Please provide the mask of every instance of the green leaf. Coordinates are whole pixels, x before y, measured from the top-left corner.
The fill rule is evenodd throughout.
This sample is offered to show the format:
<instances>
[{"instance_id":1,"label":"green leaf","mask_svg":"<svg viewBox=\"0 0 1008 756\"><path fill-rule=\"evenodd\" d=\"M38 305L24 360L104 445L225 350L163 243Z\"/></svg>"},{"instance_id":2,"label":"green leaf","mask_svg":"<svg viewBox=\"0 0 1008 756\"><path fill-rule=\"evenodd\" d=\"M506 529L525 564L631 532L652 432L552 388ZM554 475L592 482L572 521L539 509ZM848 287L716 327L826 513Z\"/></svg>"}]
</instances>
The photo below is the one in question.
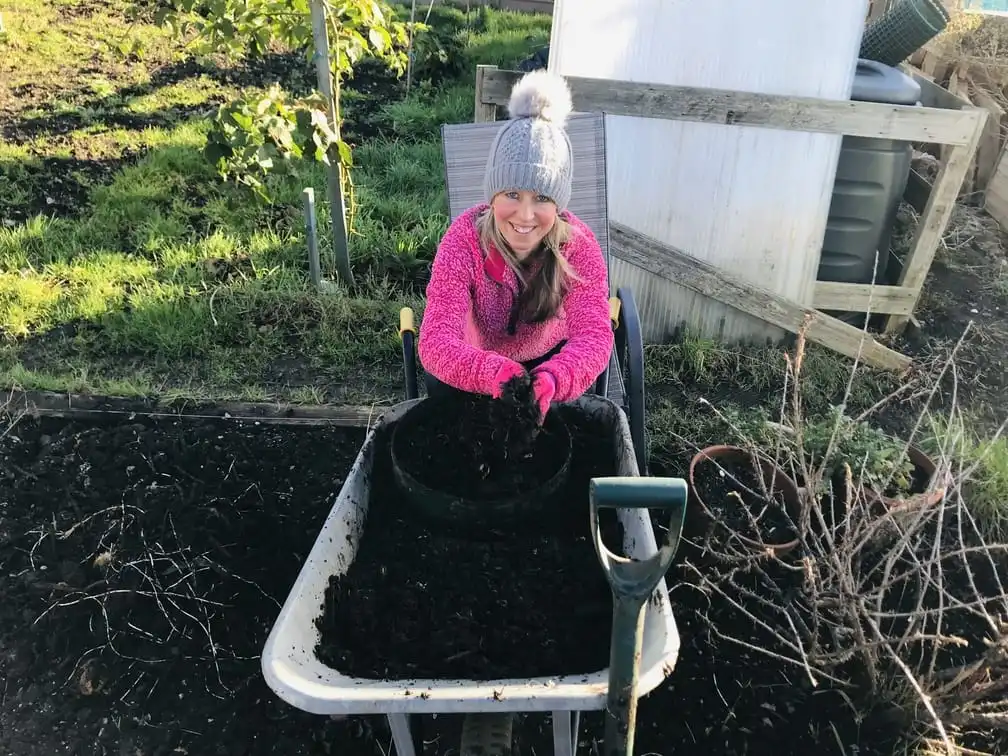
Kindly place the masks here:
<instances>
[{"instance_id":1,"label":"green leaf","mask_svg":"<svg viewBox=\"0 0 1008 756\"><path fill-rule=\"evenodd\" d=\"M246 131L251 131L254 123L252 116L242 112L232 112L230 115L232 120L241 128Z\"/></svg>"},{"instance_id":2,"label":"green leaf","mask_svg":"<svg viewBox=\"0 0 1008 756\"><path fill-rule=\"evenodd\" d=\"M204 155L209 162L216 164L222 159L226 159L234 153L229 147L215 142L208 142L204 148Z\"/></svg>"},{"instance_id":3,"label":"green leaf","mask_svg":"<svg viewBox=\"0 0 1008 756\"><path fill-rule=\"evenodd\" d=\"M353 168L353 158L350 146L345 142L339 139L336 143L339 154L340 161L348 168Z\"/></svg>"},{"instance_id":4,"label":"green leaf","mask_svg":"<svg viewBox=\"0 0 1008 756\"><path fill-rule=\"evenodd\" d=\"M386 29L374 27L369 30L368 38L374 48L380 52L391 46L391 37Z\"/></svg>"}]
</instances>

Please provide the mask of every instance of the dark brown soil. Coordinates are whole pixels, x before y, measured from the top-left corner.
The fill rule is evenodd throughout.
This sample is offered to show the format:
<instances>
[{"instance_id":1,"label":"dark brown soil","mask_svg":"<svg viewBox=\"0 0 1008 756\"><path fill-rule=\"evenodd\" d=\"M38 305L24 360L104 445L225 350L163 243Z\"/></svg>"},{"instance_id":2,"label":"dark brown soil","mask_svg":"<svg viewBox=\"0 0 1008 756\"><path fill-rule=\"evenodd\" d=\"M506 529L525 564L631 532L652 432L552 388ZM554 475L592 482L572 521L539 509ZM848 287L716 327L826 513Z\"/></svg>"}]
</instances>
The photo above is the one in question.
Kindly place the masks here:
<instances>
[{"instance_id":1,"label":"dark brown soil","mask_svg":"<svg viewBox=\"0 0 1008 756\"><path fill-rule=\"evenodd\" d=\"M946 239L953 249L939 251L930 271L915 313L920 329L910 328L894 345L903 352L921 360L944 358L969 327L969 331L957 355L954 394L950 370L942 390L935 398L937 406L947 410L955 399L960 407L968 407L971 417L979 423L978 431L992 434L1008 414L1008 283L1008 234L988 215L976 207L961 205L956 208ZM972 225L958 232L954 226L966 218ZM906 219L901 214L897 229L905 234Z\"/></svg>"},{"instance_id":2,"label":"dark brown soil","mask_svg":"<svg viewBox=\"0 0 1008 756\"><path fill-rule=\"evenodd\" d=\"M358 723L336 723L303 714L279 702L262 680L258 657L267 635L327 513L326 498L339 487L363 440L362 431L176 420L91 423L24 419L0 441L0 710L0 753L16 756L55 756L59 754L239 754L354 753L369 733Z\"/></svg>"},{"instance_id":3,"label":"dark brown soil","mask_svg":"<svg viewBox=\"0 0 1008 756\"><path fill-rule=\"evenodd\" d=\"M327 514L325 499L340 485L363 438L359 431L134 418L118 424L23 419L0 445L0 753L18 756L339 754L343 756L387 755L391 737L381 717L360 717L338 722L297 711L278 700L262 680L258 657L267 634ZM357 564L371 564L371 574L356 585L382 586L369 603L350 597L360 613L340 626L370 637L349 647L376 655L373 649L398 650L380 662L389 666L426 665L439 672L498 668L507 673L535 674L552 664L566 671L604 667L610 617L600 570L589 543L574 547L581 534L468 545L416 529L395 507L394 498L375 498L372 516L382 526L367 532ZM891 756L906 722L899 712L871 706L868 697L848 690L862 719L827 684L812 690L802 670L711 634L707 621L752 644L774 650L737 609L699 594L679 566L668 575L682 646L667 682L640 702L636 753L789 754L854 753ZM423 718L423 756L458 752L458 716ZM551 753L552 732L547 714L519 718L516 755ZM581 752L591 753L602 741L602 716L593 711L582 718ZM600 442L576 430L575 460L591 459ZM437 581L454 587L455 606L429 589ZM570 529L586 530L587 508L581 505ZM538 566L544 569L530 596L521 591ZM485 658L495 642L510 659ZM955 625L954 630L976 638L978 627ZM507 635L492 624L494 613L509 624ZM356 657L351 663L378 668L379 660ZM583 491L589 471L582 463L576 473ZM576 610L584 613L565 623L556 619ZM480 559L478 569L466 570L464 559ZM376 560L383 558L388 578L381 578ZM606 532L606 543L619 544L618 534ZM392 646L395 634L412 641ZM511 614L493 604L507 600ZM161 587L159 606L152 585Z\"/></svg>"},{"instance_id":4,"label":"dark brown soil","mask_svg":"<svg viewBox=\"0 0 1008 756\"><path fill-rule=\"evenodd\" d=\"M576 440L569 484L554 500L549 515L527 527L491 540L462 538L425 524L400 505L403 500L392 481L387 452L380 453L381 464L373 476L368 523L357 555L345 577L332 578L318 626L322 637L317 653L323 662L347 674L370 678L452 678L483 679L590 673L608 666L612 598L589 534L588 485L590 477L616 474L616 456L609 436L596 422L570 411L564 414ZM614 517L605 521L603 536L608 547L620 550L621 531ZM434 465L455 466L450 455L435 457Z\"/></svg>"},{"instance_id":5,"label":"dark brown soil","mask_svg":"<svg viewBox=\"0 0 1008 756\"><path fill-rule=\"evenodd\" d=\"M784 499L779 493L772 492L773 501L768 501L763 493L763 485L749 461L744 463L727 459L720 459L716 462L705 460L697 465L694 475L696 494L703 500L714 515L715 520L730 530L767 543L784 543L795 538L795 530L784 510Z\"/></svg>"}]
</instances>

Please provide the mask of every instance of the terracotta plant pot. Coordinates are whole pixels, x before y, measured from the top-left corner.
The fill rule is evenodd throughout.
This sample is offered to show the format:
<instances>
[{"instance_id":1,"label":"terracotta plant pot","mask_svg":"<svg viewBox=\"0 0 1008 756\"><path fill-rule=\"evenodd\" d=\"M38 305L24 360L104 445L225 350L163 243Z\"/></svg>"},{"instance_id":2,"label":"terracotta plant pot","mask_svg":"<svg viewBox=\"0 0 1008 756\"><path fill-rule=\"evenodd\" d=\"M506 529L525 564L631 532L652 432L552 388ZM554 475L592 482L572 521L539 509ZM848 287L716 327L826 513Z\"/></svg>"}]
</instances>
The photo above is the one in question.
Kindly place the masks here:
<instances>
[{"instance_id":1,"label":"terracotta plant pot","mask_svg":"<svg viewBox=\"0 0 1008 756\"><path fill-rule=\"evenodd\" d=\"M737 466L753 471L753 455L748 451L739 447L724 445L718 445L703 449L691 459L688 476L693 511L687 516L708 524L710 518L703 505L711 509L711 503L703 500L697 486L697 473L701 466L708 464L724 467ZM765 488L782 501L793 523L798 521L800 510L800 499L796 482L774 463L759 454L758 461ZM737 533L737 538L757 552L771 547L777 555L787 554L798 546L799 538L794 528L788 527L788 540L765 539L763 543Z\"/></svg>"},{"instance_id":2,"label":"terracotta plant pot","mask_svg":"<svg viewBox=\"0 0 1008 756\"><path fill-rule=\"evenodd\" d=\"M948 486L948 481L944 480L932 488L938 475L936 463L922 450L914 445L909 445L906 455L921 478L925 480L925 492L891 497L882 495L880 491L868 484L863 484L862 489L868 503L881 503L890 509L900 509L912 504L913 508L925 508L937 505L945 496Z\"/></svg>"}]
</instances>

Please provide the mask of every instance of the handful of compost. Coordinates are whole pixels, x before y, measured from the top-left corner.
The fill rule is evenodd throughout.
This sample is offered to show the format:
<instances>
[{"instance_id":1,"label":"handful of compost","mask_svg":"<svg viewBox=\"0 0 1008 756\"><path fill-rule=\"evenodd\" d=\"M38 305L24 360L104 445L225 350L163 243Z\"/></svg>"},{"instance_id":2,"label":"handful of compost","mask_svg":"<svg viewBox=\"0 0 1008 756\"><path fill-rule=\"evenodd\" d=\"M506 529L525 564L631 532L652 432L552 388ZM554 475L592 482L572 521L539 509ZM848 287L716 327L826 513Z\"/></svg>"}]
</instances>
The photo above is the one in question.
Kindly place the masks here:
<instances>
[{"instance_id":1,"label":"handful of compost","mask_svg":"<svg viewBox=\"0 0 1008 756\"><path fill-rule=\"evenodd\" d=\"M482 396L475 399L463 417L470 430L470 444L466 445L467 452L472 455L470 462L474 471L485 481L498 476L506 469L512 468L532 456L536 440L541 429L539 410L535 400L530 377L526 374L520 374L510 379L503 385L497 398Z\"/></svg>"},{"instance_id":2,"label":"handful of compost","mask_svg":"<svg viewBox=\"0 0 1008 756\"><path fill-rule=\"evenodd\" d=\"M536 440L541 429L539 409L535 399L530 376L526 372L511 378L502 385L499 397L495 399L485 397L473 410L484 417L473 417L474 421L484 429L484 436L473 448L476 468L485 479L532 456Z\"/></svg>"},{"instance_id":3,"label":"handful of compost","mask_svg":"<svg viewBox=\"0 0 1008 756\"><path fill-rule=\"evenodd\" d=\"M526 372L510 379L504 386L499 400L490 403L490 420L493 427L499 431L496 439L497 443L488 445L500 456L499 462L504 462L526 458L532 453L536 439L541 429L542 417L533 387L532 379Z\"/></svg>"},{"instance_id":4,"label":"handful of compost","mask_svg":"<svg viewBox=\"0 0 1008 756\"><path fill-rule=\"evenodd\" d=\"M409 412L405 420L410 426L405 432L411 440L400 444L399 464L427 488L470 499L495 499L512 496L549 480L563 464L568 448L565 444L566 434L553 432L553 423L543 423L531 376L524 374L510 379L495 398L482 393L450 392L429 398Z\"/></svg>"}]
</instances>

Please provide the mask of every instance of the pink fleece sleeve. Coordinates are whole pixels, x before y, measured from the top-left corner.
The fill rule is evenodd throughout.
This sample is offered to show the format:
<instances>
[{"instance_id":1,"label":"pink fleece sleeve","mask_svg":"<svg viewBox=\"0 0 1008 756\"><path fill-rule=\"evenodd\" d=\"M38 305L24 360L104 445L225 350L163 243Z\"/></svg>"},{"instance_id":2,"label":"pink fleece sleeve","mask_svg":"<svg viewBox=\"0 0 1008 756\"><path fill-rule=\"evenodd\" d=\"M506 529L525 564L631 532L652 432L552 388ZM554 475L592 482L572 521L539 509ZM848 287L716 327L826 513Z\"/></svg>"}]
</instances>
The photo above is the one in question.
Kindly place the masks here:
<instances>
[{"instance_id":1,"label":"pink fleece sleeve","mask_svg":"<svg viewBox=\"0 0 1008 756\"><path fill-rule=\"evenodd\" d=\"M594 235L587 226L576 219L571 219L576 234L569 243L568 262L580 280L572 282L564 301L564 305L569 331L568 340L559 353L542 364L540 368L548 371L556 381L555 401L568 401L582 395L593 383L608 363L613 349L614 340L609 313L609 289L607 267L603 253Z\"/></svg>"},{"instance_id":2,"label":"pink fleece sleeve","mask_svg":"<svg viewBox=\"0 0 1008 756\"><path fill-rule=\"evenodd\" d=\"M421 321L418 343L418 355L425 370L441 381L457 389L474 393L492 394L494 380L502 366L508 361L504 356L474 347L466 342L464 337L472 306L476 256L470 247L477 240L472 230L472 221L466 214L454 220L440 243L433 262L431 276L426 291L426 304Z\"/></svg>"}]
</instances>

